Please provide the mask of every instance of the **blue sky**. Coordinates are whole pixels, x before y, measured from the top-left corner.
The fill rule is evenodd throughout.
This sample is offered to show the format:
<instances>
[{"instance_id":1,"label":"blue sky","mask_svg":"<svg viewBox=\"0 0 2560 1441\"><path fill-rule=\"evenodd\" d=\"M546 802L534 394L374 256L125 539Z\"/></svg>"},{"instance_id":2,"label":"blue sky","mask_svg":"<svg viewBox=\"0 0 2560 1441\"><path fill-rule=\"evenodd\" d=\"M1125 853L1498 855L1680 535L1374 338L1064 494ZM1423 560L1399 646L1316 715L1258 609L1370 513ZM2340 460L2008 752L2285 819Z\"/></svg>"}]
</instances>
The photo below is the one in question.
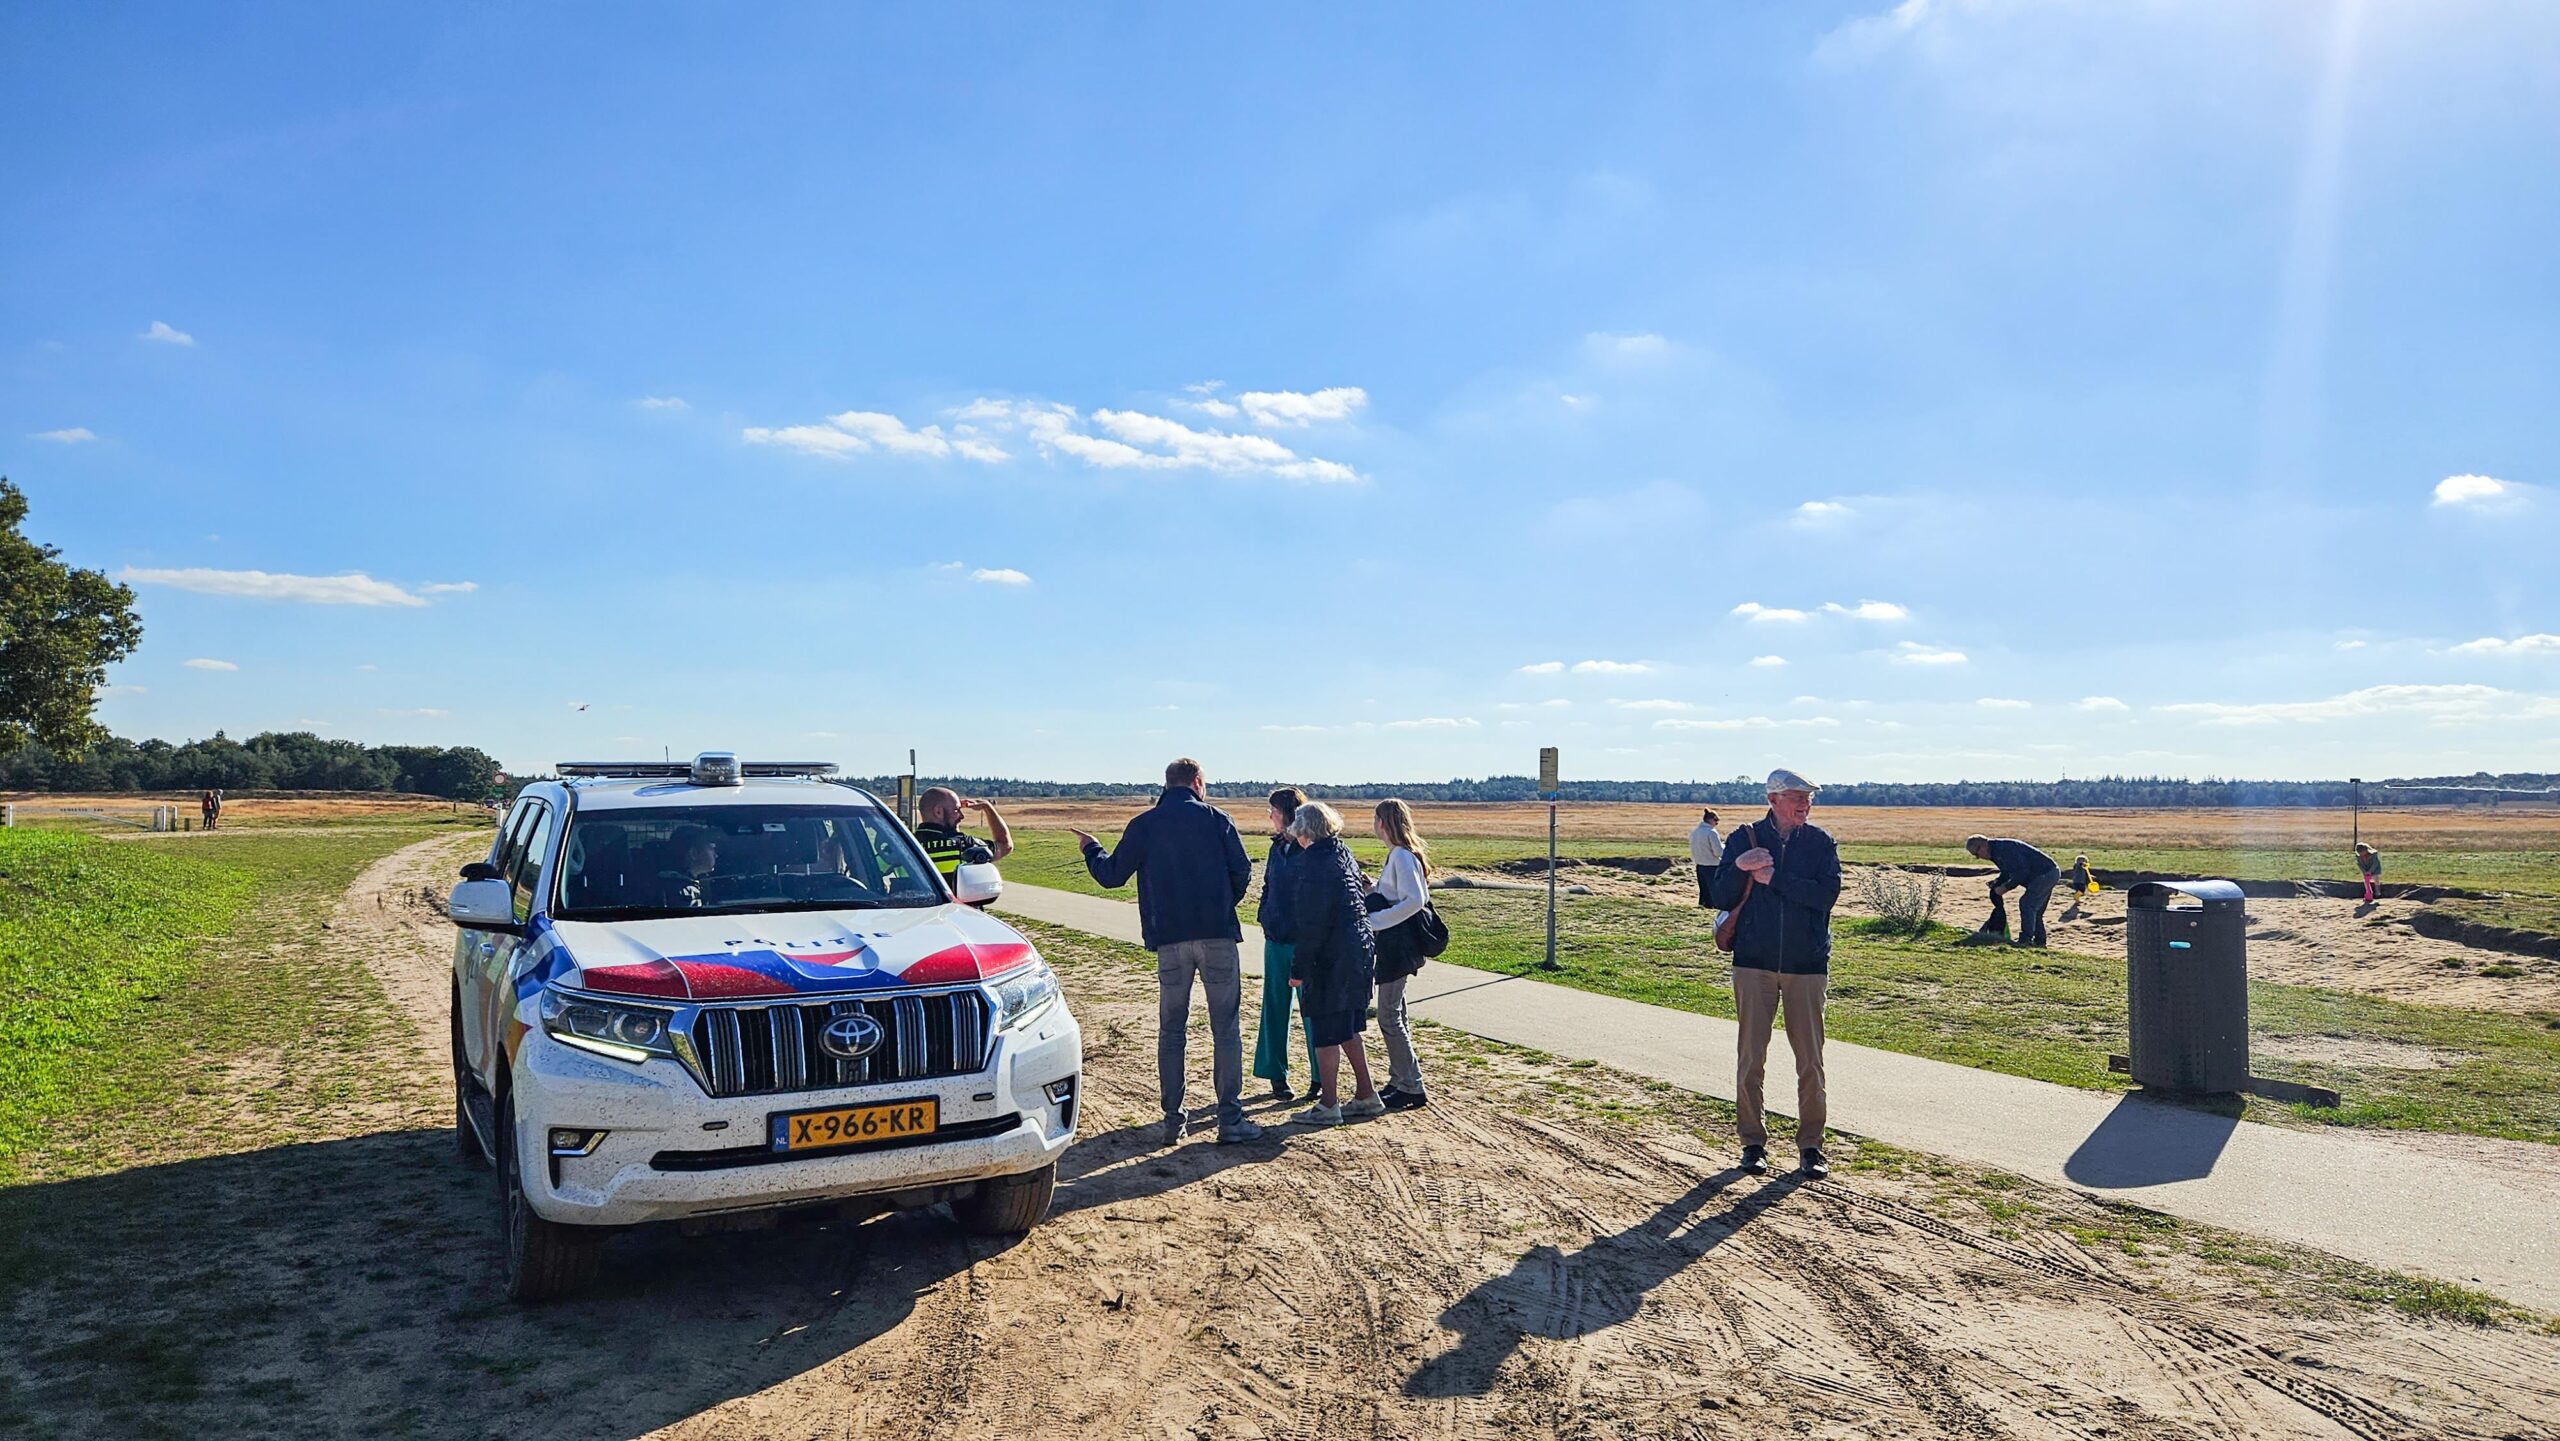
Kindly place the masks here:
<instances>
[{"instance_id":1,"label":"blue sky","mask_svg":"<svg viewBox=\"0 0 2560 1441\"><path fill-rule=\"evenodd\" d=\"M128 735L310 728L335 737L480 743L509 763L714 747L959 773L1134 778L1187 751L1220 775L1345 781L1525 772L1554 743L1570 776L1718 778L1786 764L1824 780L2155 773L2310 777L2560 767L2560 162L2560 8L2544 4L1915 1L1901 5L1291 8L18 6L1 15L0 468L30 493L35 534L135 585L148 634L100 704Z\"/></svg>"}]
</instances>

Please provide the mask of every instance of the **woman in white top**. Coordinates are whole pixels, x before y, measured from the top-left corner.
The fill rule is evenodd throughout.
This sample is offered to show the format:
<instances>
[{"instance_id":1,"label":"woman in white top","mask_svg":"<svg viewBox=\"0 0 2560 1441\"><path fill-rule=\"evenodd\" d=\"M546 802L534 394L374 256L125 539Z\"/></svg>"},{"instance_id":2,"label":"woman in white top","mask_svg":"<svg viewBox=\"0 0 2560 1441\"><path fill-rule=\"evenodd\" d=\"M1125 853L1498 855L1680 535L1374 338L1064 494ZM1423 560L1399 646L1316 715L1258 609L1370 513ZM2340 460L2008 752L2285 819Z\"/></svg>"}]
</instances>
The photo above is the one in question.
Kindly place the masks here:
<instances>
[{"instance_id":1,"label":"woman in white top","mask_svg":"<svg viewBox=\"0 0 2560 1441\"><path fill-rule=\"evenodd\" d=\"M1391 847L1370 892L1371 924L1377 940L1376 1003L1380 1029L1390 1060L1390 1078L1381 1098L1389 1110L1417 1108L1429 1103L1414 1049L1405 999L1406 984L1424 962L1418 946L1418 917L1429 900L1427 847L1415 827L1410 807L1400 799L1386 799L1375 808L1372 832Z\"/></svg>"}]
</instances>

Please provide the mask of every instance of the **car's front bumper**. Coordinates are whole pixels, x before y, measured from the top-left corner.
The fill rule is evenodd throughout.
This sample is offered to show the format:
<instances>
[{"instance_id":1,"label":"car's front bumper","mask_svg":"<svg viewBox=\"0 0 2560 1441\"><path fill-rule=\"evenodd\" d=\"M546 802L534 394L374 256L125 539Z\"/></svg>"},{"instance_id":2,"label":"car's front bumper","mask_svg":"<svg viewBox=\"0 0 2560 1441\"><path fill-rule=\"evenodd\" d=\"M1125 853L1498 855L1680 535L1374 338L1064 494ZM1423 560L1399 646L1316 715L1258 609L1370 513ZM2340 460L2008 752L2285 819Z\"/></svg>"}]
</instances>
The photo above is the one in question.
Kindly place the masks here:
<instances>
[{"instance_id":1,"label":"car's front bumper","mask_svg":"<svg viewBox=\"0 0 2560 1441\"><path fill-rule=\"evenodd\" d=\"M715 1100L677 1062L663 1058L633 1065L568 1047L534 1031L518 1049L513 1074L518 1153L527 1197L538 1216L566 1224L615 1226L811 1204L888 1192L927 1189L1035 1171L1054 1162L1072 1141L1082 1095L1054 1102L1046 1089L1057 1081L1081 1080L1081 1030L1061 1002L1028 1026L999 1034L989 1066L965 1076ZM938 1102L938 1128L965 1138L778 1157L768 1152L768 1120L774 1113L927 1098ZM548 1137L555 1128L606 1132L588 1155L553 1155Z\"/></svg>"}]
</instances>

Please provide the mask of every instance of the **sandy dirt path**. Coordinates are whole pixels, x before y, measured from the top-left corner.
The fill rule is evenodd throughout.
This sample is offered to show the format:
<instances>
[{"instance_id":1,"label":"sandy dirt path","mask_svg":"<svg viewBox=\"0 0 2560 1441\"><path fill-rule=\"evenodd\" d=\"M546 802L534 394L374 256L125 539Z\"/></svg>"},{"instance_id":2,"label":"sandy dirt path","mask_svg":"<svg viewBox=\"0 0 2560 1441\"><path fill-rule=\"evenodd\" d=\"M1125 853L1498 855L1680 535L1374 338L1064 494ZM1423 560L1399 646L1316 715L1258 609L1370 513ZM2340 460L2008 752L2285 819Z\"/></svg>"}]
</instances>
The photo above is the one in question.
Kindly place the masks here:
<instances>
[{"instance_id":1,"label":"sandy dirt path","mask_svg":"<svg viewBox=\"0 0 2560 1441\"><path fill-rule=\"evenodd\" d=\"M125 1317L124 1340L204 1336L205 1399L154 1413L162 1427L189 1434L624 1437L1601 1437L2503 1437L2560 1429L2560 1339L2522 1328L2484 1329L2325 1300L2282 1268L2247 1283L2188 1259L2085 1246L2012 1208L2027 1200L2099 1221L2101 1208L2065 1192L2002 1191L1998 1209L1947 1200L1918 1168L1805 1184L1726 1171L1722 1137L1700 1137L1635 1082L1425 1028L1433 1108L1251 1148L1154 1147L1137 1125L1153 1111L1153 979L1109 952L1054 944L1089 1043L1085 1139L1068 1155L1052 1220L1016 1243L968 1239L936 1212L694 1240L653 1232L618 1240L594 1296L529 1312L497 1301L490 1182L452 1160L442 1034L452 933L436 909L458 852L449 838L403 850L365 873L330 922L330 944L375 975L415 1025L392 1118L308 1116L301 1142L66 1184L125 1229L98 1261L103 1309L13 1307L0 1318L85 1355L105 1314ZM41 1411L43 1435L131 1435L131 1413L96 1399ZM0 1397L66 1396L20 1376Z\"/></svg>"}]
</instances>

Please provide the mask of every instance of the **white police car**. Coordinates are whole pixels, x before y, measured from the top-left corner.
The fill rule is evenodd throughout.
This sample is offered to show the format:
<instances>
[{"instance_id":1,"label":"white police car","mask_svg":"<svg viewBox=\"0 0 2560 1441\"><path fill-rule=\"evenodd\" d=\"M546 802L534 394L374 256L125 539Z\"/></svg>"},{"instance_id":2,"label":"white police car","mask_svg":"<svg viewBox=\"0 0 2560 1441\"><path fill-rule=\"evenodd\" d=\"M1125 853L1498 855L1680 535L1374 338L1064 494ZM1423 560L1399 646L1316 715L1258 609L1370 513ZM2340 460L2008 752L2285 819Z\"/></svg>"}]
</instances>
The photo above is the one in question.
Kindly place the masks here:
<instances>
[{"instance_id":1,"label":"white police car","mask_svg":"<svg viewBox=\"0 0 2560 1441\"><path fill-rule=\"evenodd\" d=\"M496 1167L505 1223L507 1293L522 1301L562 1294L592 1276L608 1228L668 1220L706 1229L762 1225L792 1208L826 1206L849 1214L948 1203L961 1225L989 1233L1023 1232L1047 1214L1058 1158L1074 1138L1082 1040L1052 972L1022 935L978 908L1002 889L994 866L964 866L948 886L898 817L867 792L825 779L831 765L749 763L715 752L686 763L563 763L559 781L531 785L508 812L488 859L466 867L448 905L460 933L451 998L459 1154Z\"/></svg>"}]
</instances>

